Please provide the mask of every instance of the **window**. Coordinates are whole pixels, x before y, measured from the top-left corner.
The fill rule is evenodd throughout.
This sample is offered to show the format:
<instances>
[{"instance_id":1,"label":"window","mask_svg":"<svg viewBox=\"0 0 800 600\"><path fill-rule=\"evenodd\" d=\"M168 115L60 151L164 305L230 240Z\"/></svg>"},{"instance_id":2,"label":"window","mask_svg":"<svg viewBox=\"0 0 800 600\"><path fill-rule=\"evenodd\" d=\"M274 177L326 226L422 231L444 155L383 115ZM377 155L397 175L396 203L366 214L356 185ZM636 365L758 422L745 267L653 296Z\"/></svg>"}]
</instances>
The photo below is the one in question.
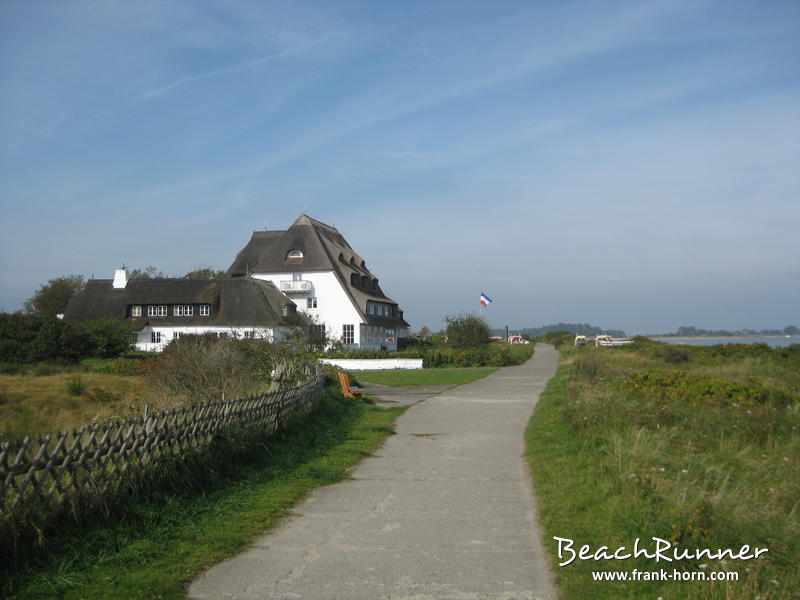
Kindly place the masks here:
<instances>
[{"instance_id":1,"label":"window","mask_svg":"<svg viewBox=\"0 0 800 600\"><path fill-rule=\"evenodd\" d=\"M350 324L344 324L343 327L342 344L354 344L354 325Z\"/></svg>"},{"instance_id":2,"label":"window","mask_svg":"<svg viewBox=\"0 0 800 600\"><path fill-rule=\"evenodd\" d=\"M283 316L290 316L296 314L296 306L297 305L288 303L283 305L282 312Z\"/></svg>"},{"instance_id":3,"label":"window","mask_svg":"<svg viewBox=\"0 0 800 600\"><path fill-rule=\"evenodd\" d=\"M318 298L314 297L312 298L308 298L307 301L307 308L310 309L316 309L318 306L317 299Z\"/></svg>"},{"instance_id":4,"label":"window","mask_svg":"<svg viewBox=\"0 0 800 600\"><path fill-rule=\"evenodd\" d=\"M138 343L138 333L132 331L129 335L129 343L134 344Z\"/></svg>"},{"instance_id":5,"label":"window","mask_svg":"<svg viewBox=\"0 0 800 600\"><path fill-rule=\"evenodd\" d=\"M210 314L210 305L200 305L199 312L200 316L209 316Z\"/></svg>"},{"instance_id":6,"label":"window","mask_svg":"<svg viewBox=\"0 0 800 600\"><path fill-rule=\"evenodd\" d=\"M359 276L355 273L352 273L350 277L351 282L351 286L352 285L356 287L360 284L360 280Z\"/></svg>"},{"instance_id":7,"label":"window","mask_svg":"<svg viewBox=\"0 0 800 600\"><path fill-rule=\"evenodd\" d=\"M286 263L302 264L304 259L303 252L300 250L295 249L289 251L286 256Z\"/></svg>"},{"instance_id":8,"label":"window","mask_svg":"<svg viewBox=\"0 0 800 600\"><path fill-rule=\"evenodd\" d=\"M167 305L152 305L148 307L148 316L167 316Z\"/></svg>"},{"instance_id":9,"label":"window","mask_svg":"<svg viewBox=\"0 0 800 600\"><path fill-rule=\"evenodd\" d=\"M141 317L142 315L142 307L138 305L131 307L131 316L134 317Z\"/></svg>"},{"instance_id":10,"label":"window","mask_svg":"<svg viewBox=\"0 0 800 600\"><path fill-rule=\"evenodd\" d=\"M151 334L151 343L156 344L160 344L162 341L162 333L158 331L152 331Z\"/></svg>"},{"instance_id":11,"label":"window","mask_svg":"<svg viewBox=\"0 0 800 600\"><path fill-rule=\"evenodd\" d=\"M175 305L174 308L174 316L193 316L193 305Z\"/></svg>"},{"instance_id":12,"label":"window","mask_svg":"<svg viewBox=\"0 0 800 600\"><path fill-rule=\"evenodd\" d=\"M294 273L293 274L293 281L302 281L302 273L296 272Z\"/></svg>"}]
</instances>

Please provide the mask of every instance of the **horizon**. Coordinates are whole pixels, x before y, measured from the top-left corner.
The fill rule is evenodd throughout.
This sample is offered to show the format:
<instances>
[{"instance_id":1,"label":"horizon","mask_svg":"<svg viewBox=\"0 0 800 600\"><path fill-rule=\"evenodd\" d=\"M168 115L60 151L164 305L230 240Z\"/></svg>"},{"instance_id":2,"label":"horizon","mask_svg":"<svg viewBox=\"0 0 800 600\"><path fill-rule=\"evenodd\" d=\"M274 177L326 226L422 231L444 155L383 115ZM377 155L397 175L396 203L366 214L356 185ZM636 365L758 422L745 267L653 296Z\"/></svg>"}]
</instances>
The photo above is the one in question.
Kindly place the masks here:
<instances>
[{"instance_id":1,"label":"horizon","mask_svg":"<svg viewBox=\"0 0 800 600\"><path fill-rule=\"evenodd\" d=\"M766 5L719 1L560 3L407 2L399 6L345 2L270 4L242 0L223 6L206 0L185 4L68 1L0 3L0 310L15 311L47 280L69 274L110 277L119 265L150 266L177 276L203 265L226 270L255 229L286 229L301 212L336 227L367 263L417 332L423 325L438 331L445 315L477 312L481 292L494 301L483 313L492 327L564 322L598 323L630 333L674 331L688 324L709 329L779 329L800 322L800 170L800 4L783 0Z\"/></svg>"}]
</instances>

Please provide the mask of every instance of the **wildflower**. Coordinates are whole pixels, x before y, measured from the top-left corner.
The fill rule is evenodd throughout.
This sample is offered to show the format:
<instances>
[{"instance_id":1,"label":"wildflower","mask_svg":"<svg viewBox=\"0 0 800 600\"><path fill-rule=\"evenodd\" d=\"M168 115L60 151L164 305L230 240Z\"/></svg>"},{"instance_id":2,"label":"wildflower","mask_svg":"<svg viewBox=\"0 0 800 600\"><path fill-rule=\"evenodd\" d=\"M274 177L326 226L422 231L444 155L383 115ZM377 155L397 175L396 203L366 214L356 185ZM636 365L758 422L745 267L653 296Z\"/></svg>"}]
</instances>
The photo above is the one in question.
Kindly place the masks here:
<instances>
[{"instance_id":1,"label":"wildflower","mask_svg":"<svg viewBox=\"0 0 800 600\"><path fill-rule=\"evenodd\" d=\"M700 564L699 567L700 569L704 569L708 568L708 565L704 564Z\"/></svg>"},{"instance_id":2,"label":"wildflower","mask_svg":"<svg viewBox=\"0 0 800 600\"><path fill-rule=\"evenodd\" d=\"M779 584L778 580L774 579L771 579L770 582L777 586L778 584L779 586Z\"/></svg>"},{"instance_id":3,"label":"wildflower","mask_svg":"<svg viewBox=\"0 0 800 600\"><path fill-rule=\"evenodd\" d=\"M686 474L689 472L688 469L682 469L681 473Z\"/></svg>"},{"instance_id":4,"label":"wildflower","mask_svg":"<svg viewBox=\"0 0 800 600\"><path fill-rule=\"evenodd\" d=\"M783 460L786 462L790 462L790 459L788 457L784 457Z\"/></svg>"},{"instance_id":5,"label":"wildflower","mask_svg":"<svg viewBox=\"0 0 800 600\"><path fill-rule=\"evenodd\" d=\"M663 468L659 468L660 473L661 472L665 472L666 470L666 469L662 467Z\"/></svg>"}]
</instances>

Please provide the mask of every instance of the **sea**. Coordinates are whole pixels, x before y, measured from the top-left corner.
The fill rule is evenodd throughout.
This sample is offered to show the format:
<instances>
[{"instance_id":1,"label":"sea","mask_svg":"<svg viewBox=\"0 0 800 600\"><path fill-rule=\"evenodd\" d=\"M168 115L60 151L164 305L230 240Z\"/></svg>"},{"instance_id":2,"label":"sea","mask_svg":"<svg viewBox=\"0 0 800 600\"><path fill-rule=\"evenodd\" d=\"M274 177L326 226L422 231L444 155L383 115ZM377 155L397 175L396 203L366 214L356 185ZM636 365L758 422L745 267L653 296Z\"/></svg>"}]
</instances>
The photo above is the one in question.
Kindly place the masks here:
<instances>
[{"instance_id":1,"label":"sea","mask_svg":"<svg viewBox=\"0 0 800 600\"><path fill-rule=\"evenodd\" d=\"M764 343L774 347L785 347L794 344L800 344L800 336L775 336L719 337L652 337L649 339L675 344L706 345L729 344L747 344Z\"/></svg>"}]
</instances>

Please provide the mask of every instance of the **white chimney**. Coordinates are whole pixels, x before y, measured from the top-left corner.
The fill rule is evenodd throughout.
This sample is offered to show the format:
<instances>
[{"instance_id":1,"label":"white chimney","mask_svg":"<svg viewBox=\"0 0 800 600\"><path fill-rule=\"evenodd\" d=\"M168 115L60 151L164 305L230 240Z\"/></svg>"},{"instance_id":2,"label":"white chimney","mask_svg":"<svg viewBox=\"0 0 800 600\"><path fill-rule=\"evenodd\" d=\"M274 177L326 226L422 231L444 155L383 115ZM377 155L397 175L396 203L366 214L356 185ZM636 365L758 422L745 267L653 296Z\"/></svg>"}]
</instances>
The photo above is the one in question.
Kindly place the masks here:
<instances>
[{"instance_id":1,"label":"white chimney","mask_svg":"<svg viewBox=\"0 0 800 600\"><path fill-rule=\"evenodd\" d=\"M126 287L127 281L127 271L125 266L123 264L123 267L119 269L115 270L115 274L112 286L115 289L121 289Z\"/></svg>"}]
</instances>

